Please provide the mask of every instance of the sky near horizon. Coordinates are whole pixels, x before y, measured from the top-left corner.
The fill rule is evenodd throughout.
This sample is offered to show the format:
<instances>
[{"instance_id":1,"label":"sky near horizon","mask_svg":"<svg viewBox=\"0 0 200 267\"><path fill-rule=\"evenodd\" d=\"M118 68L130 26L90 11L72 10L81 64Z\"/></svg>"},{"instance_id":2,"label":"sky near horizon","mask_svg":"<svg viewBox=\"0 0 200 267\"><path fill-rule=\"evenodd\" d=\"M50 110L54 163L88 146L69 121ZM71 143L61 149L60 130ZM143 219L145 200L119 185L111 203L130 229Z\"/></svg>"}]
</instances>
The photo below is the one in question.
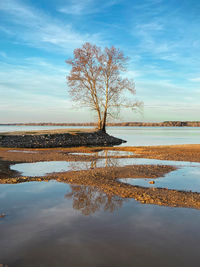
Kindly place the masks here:
<instances>
[{"instance_id":1,"label":"sky near horizon","mask_svg":"<svg viewBox=\"0 0 200 267\"><path fill-rule=\"evenodd\" d=\"M0 0L0 123L27 122L88 122L96 120L94 115L84 108L76 109L67 92L66 76L70 69L64 61L71 58L75 48L81 47L84 42L90 42L102 47L113 45L122 50L130 59L126 76L134 79L136 87L136 99L144 102L143 115L126 111L122 111L121 121L141 121L190 120L200 120L200 8L200 0L194 0L105 0Z\"/></svg>"}]
</instances>

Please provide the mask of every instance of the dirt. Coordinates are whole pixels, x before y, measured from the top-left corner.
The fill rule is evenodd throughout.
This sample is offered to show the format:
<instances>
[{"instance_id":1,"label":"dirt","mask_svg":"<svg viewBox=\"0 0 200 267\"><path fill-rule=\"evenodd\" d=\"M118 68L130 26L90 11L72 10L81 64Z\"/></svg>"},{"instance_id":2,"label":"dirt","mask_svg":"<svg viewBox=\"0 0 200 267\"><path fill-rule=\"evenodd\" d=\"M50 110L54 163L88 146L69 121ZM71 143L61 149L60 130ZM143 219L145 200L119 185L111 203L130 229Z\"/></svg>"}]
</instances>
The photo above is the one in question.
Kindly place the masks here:
<instances>
[{"instance_id":1,"label":"dirt","mask_svg":"<svg viewBox=\"0 0 200 267\"><path fill-rule=\"evenodd\" d=\"M69 133L73 134L89 132L93 132L96 130L94 129L81 129L66 128L68 129L64 129L46 130L24 131L20 131L6 132L2 132L1 135L33 135L50 134L54 134Z\"/></svg>"},{"instance_id":2,"label":"dirt","mask_svg":"<svg viewBox=\"0 0 200 267\"><path fill-rule=\"evenodd\" d=\"M131 151L137 154L139 154L135 156L138 157L163 160L182 161L196 162L200 162L200 145L196 144L194 145L180 145L160 146L156 146L136 147L126 147L120 148L120 150L129 151ZM117 149L119 148L114 148Z\"/></svg>"}]
</instances>

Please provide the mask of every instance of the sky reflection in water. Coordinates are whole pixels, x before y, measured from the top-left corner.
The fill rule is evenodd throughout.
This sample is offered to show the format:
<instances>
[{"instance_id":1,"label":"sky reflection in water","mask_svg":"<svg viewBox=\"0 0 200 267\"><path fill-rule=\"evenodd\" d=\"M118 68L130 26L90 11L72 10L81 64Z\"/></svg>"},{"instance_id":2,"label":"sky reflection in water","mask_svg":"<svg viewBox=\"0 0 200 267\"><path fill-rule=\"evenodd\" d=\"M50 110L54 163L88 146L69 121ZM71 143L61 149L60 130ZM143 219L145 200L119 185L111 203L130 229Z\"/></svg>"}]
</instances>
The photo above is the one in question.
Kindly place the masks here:
<instances>
[{"instance_id":1,"label":"sky reflection in water","mask_svg":"<svg viewBox=\"0 0 200 267\"><path fill-rule=\"evenodd\" d=\"M200 168L198 167L181 167L180 169L176 170L165 175L164 177L153 179L152 178L148 179L134 178L135 179L129 178L124 178L118 180L121 182L126 183L131 185L135 185L145 187L151 187L164 188L180 190L187 191L200 192ZM153 181L156 183L152 184L149 184L149 181Z\"/></svg>"},{"instance_id":2,"label":"sky reflection in water","mask_svg":"<svg viewBox=\"0 0 200 267\"><path fill-rule=\"evenodd\" d=\"M200 214L198 210L179 208L170 208L151 205L144 205L132 200L108 196L92 187L80 186L70 186L66 184L52 181L48 182L34 182L12 185L0 185L0 202L7 216L0 221L0 258L1 262L10 266L89 266L199 266L199 246L200 234L199 230Z\"/></svg>"},{"instance_id":3,"label":"sky reflection in water","mask_svg":"<svg viewBox=\"0 0 200 267\"><path fill-rule=\"evenodd\" d=\"M127 183L133 185L137 185L147 187L159 187L180 190L185 190L189 191L200 192L200 163L190 162L185 162L169 161L149 159L131 158L109 158L105 159L101 159L93 160L88 162L80 161L69 162L61 161L57 161L29 163L22 163L11 166L11 169L21 172L23 176L43 176L48 173L68 171L82 170L86 170L92 168L110 166L121 166L141 164L162 165L169 165L178 166L179 169L165 175L165 177L154 179L155 183L156 184L150 185L148 179L135 179L128 178L120 179L121 182Z\"/></svg>"}]
</instances>

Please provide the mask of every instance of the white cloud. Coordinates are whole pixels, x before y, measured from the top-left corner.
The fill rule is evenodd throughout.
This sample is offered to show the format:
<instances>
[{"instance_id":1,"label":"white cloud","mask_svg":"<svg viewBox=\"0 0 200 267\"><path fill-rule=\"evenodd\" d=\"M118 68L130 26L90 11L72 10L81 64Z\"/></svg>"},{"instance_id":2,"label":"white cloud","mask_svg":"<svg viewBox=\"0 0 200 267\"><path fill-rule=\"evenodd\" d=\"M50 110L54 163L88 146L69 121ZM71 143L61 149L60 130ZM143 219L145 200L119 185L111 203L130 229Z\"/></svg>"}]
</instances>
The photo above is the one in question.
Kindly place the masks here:
<instances>
[{"instance_id":1,"label":"white cloud","mask_svg":"<svg viewBox=\"0 0 200 267\"><path fill-rule=\"evenodd\" d=\"M104 1L92 0L71 0L70 3L59 8L58 9L59 12L72 15L85 15L102 12L102 10L104 10L118 3L120 1L118 0L110 0L103 2Z\"/></svg>"},{"instance_id":2,"label":"white cloud","mask_svg":"<svg viewBox=\"0 0 200 267\"><path fill-rule=\"evenodd\" d=\"M147 32L155 32L163 30L163 25L158 22L149 22L151 23L138 24L137 23L136 28L141 34L143 33L147 34Z\"/></svg>"},{"instance_id":3,"label":"white cloud","mask_svg":"<svg viewBox=\"0 0 200 267\"><path fill-rule=\"evenodd\" d=\"M138 77L142 76L142 73L139 71L132 70L128 70L122 75L125 77L130 78L128 79L133 79L133 80Z\"/></svg>"},{"instance_id":4,"label":"white cloud","mask_svg":"<svg viewBox=\"0 0 200 267\"><path fill-rule=\"evenodd\" d=\"M79 46L85 42L88 41L96 43L101 43L101 38L99 34L80 33L74 29L70 23L66 22L62 22L36 9L31 6L25 5L18 1L10 0L5 1L0 1L0 11L8 17L9 17L11 23L15 24L15 31L13 31L13 35L15 35L18 40L23 40L26 44L37 47L45 49L54 49L60 52L64 53L71 52L71 50ZM8 26L5 30L11 32L11 30Z\"/></svg>"},{"instance_id":5,"label":"white cloud","mask_svg":"<svg viewBox=\"0 0 200 267\"><path fill-rule=\"evenodd\" d=\"M86 108L82 109L77 107L71 100L68 95L66 80L67 68L64 74L64 68L54 65L41 58L27 58L23 66L19 65L10 65L5 63L0 65L0 105L1 123L14 122L80 122L93 121L94 119L93 115ZM42 68L38 69L38 65L42 65Z\"/></svg>"},{"instance_id":6,"label":"white cloud","mask_svg":"<svg viewBox=\"0 0 200 267\"><path fill-rule=\"evenodd\" d=\"M195 82L200 82L200 77L195 77L197 78L193 78L189 79L190 81Z\"/></svg>"},{"instance_id":7,"label":"white cloud","mask_svg":"<svg viewBox=\"0 0 200 267\"><path fill-rule=\"evenodd\" d=\"M142 23L142 22L135 25L134 28L133 35L137 35L140 40L140 45L142 50L145 51L150 52L154 54L159 54L159 55L164 53L164 55L168 56L168 52L171 52L176 46L176 44L172 41L167 40L162 37L165 31L165 25L161 22L159 20L155 19L154 21L147 23Z\"/></svg>"},{"instance_id":8,"label":"white cloud","mask_svg":"<svg viewBox=\"0 0 200 267\"><path fill-rule=\"evenodd\" d=\"M39 65L30 64L22 66L16 65L2 64L0 68L0 78L1 96L4 95L11 99L15 94L15 99L20 98L28 94L37 95L44 95L61 98L67 97L67 88L65 75L63 68L59 72L59 67L54 66L55 70L54 68L51 72L51 64L46 63L48 65L43 69L37 69ZM44 63L45 64L45 61L41 61ZM28 95L27 98L28 101Z\"/></svg>"}]
</instances>

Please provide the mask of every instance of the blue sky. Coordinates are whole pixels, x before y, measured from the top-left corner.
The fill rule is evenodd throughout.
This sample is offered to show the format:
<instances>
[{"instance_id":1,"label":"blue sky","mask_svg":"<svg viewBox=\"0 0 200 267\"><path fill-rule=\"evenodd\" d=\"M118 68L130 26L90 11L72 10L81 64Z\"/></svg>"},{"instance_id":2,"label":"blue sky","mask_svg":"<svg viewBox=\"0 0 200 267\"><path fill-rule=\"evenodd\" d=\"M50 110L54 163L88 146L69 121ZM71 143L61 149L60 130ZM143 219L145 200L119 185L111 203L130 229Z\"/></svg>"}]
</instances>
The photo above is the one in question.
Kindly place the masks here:
<instances>
[{"instance_id":1,"label":"blue sky","mask_svg":"<svg viewBox=\"0 0 200 267\"><path fill-rule=\"evenodd\" d=\"M66 65L65 60L71 57L74 49L81 46L84 42L88 41L102 47L113 45L123 50L130 60L126 76L134 79L136 86L136 99L144 102L143 115L122 111L121 121L153 121L176 120L200 120L200 28L200 1L194 0L111 0L0 0L0 123L15 122L81 122L94 121L95 117L89 110L81 108L77 110L71 101L67 92L66 77L70 67Z\"/></svg>"}]
</instances>

